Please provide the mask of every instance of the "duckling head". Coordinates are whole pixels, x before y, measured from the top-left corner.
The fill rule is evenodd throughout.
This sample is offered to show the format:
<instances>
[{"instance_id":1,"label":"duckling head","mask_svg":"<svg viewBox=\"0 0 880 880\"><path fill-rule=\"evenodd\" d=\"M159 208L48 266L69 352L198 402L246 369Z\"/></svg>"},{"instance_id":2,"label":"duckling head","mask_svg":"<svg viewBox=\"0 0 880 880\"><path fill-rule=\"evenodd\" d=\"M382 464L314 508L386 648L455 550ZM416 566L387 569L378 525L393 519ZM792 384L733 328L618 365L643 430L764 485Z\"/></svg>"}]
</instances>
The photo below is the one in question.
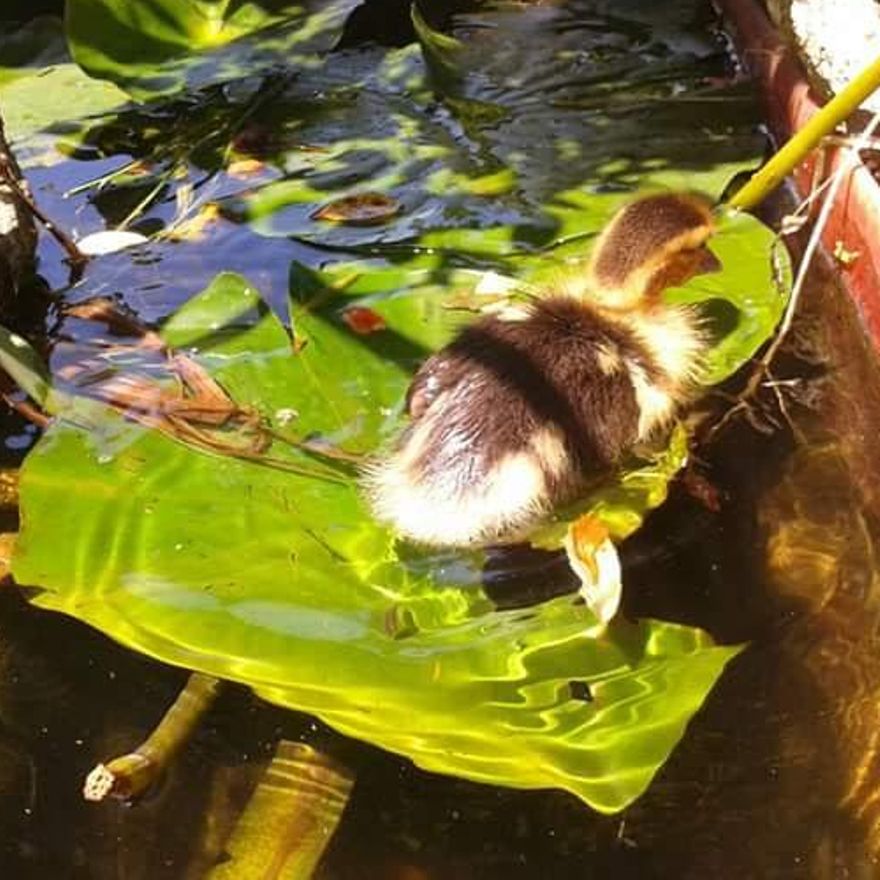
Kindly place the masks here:
<instances>
[{"instance_id":1,"label":"duckling head","mask_svg":"<svg viewBox=\"0 0 880 880\"><path fill-rule=\"evenodd\" d=\"M627 205L617 213L598 239L589 268L589 286L591 298L606 308L617 309L650 308L657 303L664 289L684 283L695 275L720 270L720 263L706 245L715 229L711 202L703 196L689 193L663 193L642 198Z\"/></svg>"}]
</instances>

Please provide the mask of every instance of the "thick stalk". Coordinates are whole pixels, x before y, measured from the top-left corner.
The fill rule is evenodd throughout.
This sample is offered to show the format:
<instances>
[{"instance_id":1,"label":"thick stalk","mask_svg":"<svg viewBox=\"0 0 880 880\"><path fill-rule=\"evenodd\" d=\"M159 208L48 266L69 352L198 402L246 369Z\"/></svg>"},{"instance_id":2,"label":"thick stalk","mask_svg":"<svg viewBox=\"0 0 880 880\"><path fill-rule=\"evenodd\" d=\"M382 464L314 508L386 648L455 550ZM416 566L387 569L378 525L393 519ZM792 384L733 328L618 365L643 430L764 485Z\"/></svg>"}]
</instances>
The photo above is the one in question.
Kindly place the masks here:
<instances>
[{"instance_id":1,"label":"thick stalk","mask_svg":"<svg viewBox=\"0 0 880 880\"><path fill-rule=\"evenodd\" d=\"M345 808L353 785L353 775L343 766L307 744L282 740L225 847L229 857L209 874L207 880L307 880L311 877L330 841Z\"/></svg>"}]
</instances>

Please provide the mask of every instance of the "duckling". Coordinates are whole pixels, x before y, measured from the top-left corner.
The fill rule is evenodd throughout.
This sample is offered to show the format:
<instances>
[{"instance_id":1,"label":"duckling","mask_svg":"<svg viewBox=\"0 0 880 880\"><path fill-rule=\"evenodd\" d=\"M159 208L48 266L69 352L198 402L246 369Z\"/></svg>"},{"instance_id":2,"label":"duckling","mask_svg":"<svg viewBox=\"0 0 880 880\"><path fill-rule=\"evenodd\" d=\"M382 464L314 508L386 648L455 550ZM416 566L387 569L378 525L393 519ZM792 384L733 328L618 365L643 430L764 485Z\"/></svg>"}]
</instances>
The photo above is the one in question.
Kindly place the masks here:
<instances>
[{"instance_id":1,"label":"duckling","mask_svg":"<svg viewBox=\"0 0 880 880\"><path fill-rule=\"evenodd\" d=\"M418 544L441 547L472 547L519 541L557 506L572 501L614 468L631 449L666 425L691 394L707 340L693 308L664 304L661 295L665 289L721 266L706 244L714 230L711 202L698 195L670 193L643 197L621 208L599 237L586 271L558 283L520 308L484 316L460 331L451 343L428 359L414 377L404 403L410 420L386 456L368 466L364 486L376 518L392 525L400 536Z\"/></svg>"}]
</instances>

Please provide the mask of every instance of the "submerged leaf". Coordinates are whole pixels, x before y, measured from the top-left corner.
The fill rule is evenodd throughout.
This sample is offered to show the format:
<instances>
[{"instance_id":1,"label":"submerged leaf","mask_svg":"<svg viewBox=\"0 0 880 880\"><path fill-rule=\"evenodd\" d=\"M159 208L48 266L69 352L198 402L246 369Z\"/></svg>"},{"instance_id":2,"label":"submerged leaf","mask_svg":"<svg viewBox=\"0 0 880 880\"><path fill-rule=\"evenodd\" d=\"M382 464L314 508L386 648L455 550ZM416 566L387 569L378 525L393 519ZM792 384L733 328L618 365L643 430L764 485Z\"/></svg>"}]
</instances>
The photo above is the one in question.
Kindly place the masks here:
<instances>
[{"instance_id":1,"label":"submerged leaf","mask_svg":"<svg viewBox=\"0 0 880 880\"><path fill-rule=\"evenodd\" d=\"M402 206L395 198L379 193L361 193L336 200L323 206L313 213L313 218L319 220L357 225L370 225L384 222L399 213Z\"/></svg>"}]
</instances>

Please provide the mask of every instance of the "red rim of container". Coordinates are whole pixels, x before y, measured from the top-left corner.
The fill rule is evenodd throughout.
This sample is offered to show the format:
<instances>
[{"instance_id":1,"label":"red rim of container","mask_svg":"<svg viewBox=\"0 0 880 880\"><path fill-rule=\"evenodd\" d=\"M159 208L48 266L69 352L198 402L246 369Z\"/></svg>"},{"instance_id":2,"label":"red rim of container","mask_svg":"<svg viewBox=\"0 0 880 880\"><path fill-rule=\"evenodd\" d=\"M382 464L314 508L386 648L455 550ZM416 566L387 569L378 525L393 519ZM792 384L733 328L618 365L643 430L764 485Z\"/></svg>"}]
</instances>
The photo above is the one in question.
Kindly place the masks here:
<instances>
[{"instance_id":1,"label":"red rim of container","mask_svg":"<svg viewBox=\"0 0 880 880\"><path fill-rule=\"evenodd\" d=\"M764 118L778 143L782 143L801 128L821 107L823 100L812 88L794 50L784 42L764 11L755 0L716 0L742 62L758 86ZM866 167L860 163L850 170L840 189L822 237L823 244L829 254L849 254L851 258L837 261L844 286L856 305L876 349L880 350L880 186ZM807 194L820 182L841 166L843 150L826 146L815 150L791 175L801 195Z\"/></svg>"}]
</instances>

